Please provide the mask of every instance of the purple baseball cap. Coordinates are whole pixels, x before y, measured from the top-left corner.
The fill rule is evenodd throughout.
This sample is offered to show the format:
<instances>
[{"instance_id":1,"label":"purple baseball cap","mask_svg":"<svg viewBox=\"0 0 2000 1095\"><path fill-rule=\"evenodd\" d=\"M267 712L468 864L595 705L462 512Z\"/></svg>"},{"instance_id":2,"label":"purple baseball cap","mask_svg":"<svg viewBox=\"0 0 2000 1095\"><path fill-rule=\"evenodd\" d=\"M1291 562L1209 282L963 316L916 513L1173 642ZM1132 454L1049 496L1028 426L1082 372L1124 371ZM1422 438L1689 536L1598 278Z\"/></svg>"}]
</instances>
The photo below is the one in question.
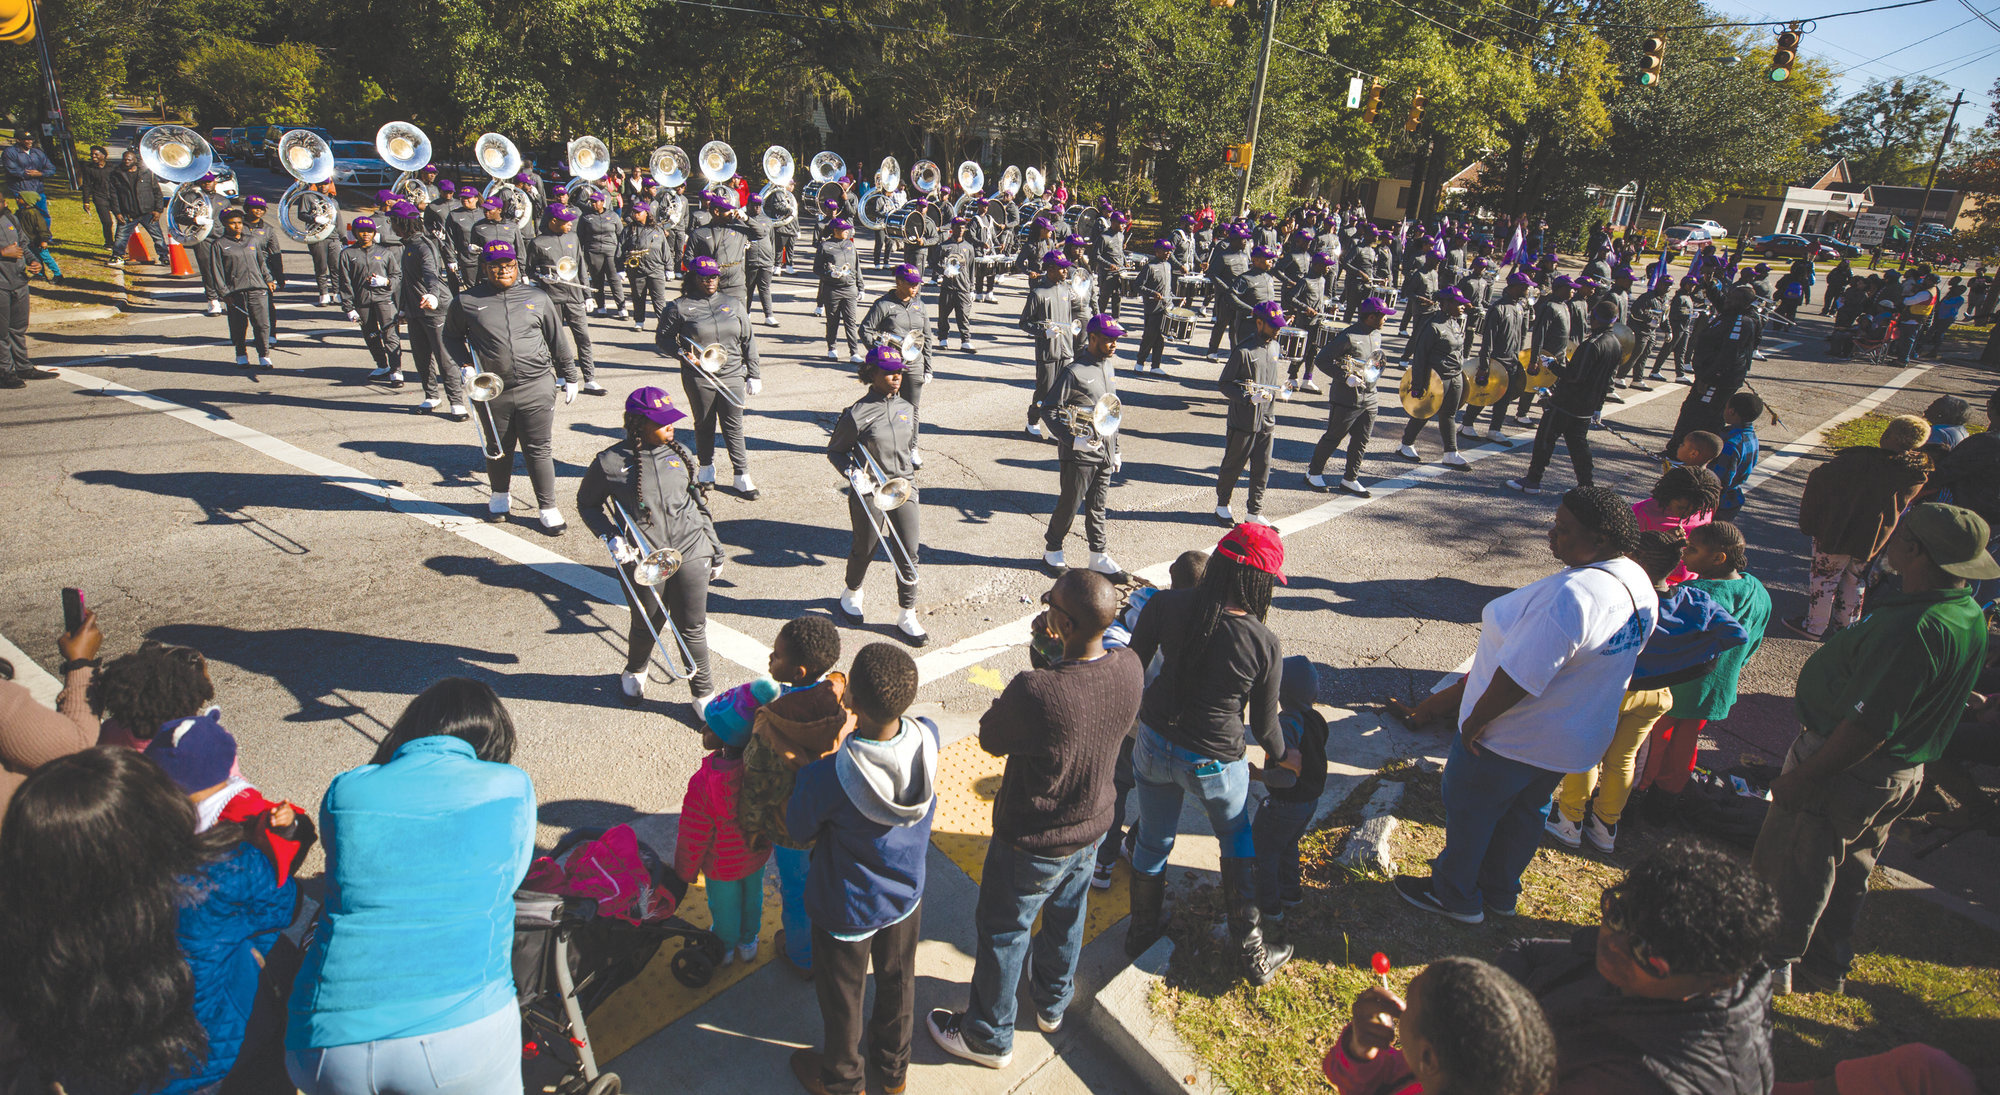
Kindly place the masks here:
<instances>
[{"instance_id":1,"label":"purple baseball cap","mask_svg":"<svg viewBox=\"0 0 2000 1095\"><path fill-rule=\"evenodd\" d=\"M658 387L648 386L637 389L630 394L625 404L625 412L639 414L657 425L669 426L689 416L674 403L669 393Z\"/></svg>"},{"instance_id":2,"label":"purple baseball cap","mask_svg":"<svg viewBox=\"0 0 2000 1095\"><path fill-rule=\"evenodd\" d=\"M1387 316L1396 314L1398 310L1378 297L1370 296L1359 306L1359 313L1365 315L1374 315Z\"/></svg>"},{"instance_id":3,"label":"purple baseball cap","mask_svg":"<svg viewBox=\"0 0 2000 1095\"><path fill-rule=\"evenodd\" d=\"M567 205L551 206L548 214L552 219L566 223L574 222L578 219L579 213L575 208Z\"/></svg>"},{"instance_id":4,"label":"purple baseball cap","mask_svg":"<svg viewBox=\"0 0 2000 1095\"><path fill-rule=\"evenodd\" d=\"M690 274L695 277L719 277L721 273L719 264L713 256L701 255L694 257L688 261L688 269Z\"/></svg>"},{"instance_id":5,"label":"purple baseball cap","mask_svg":"<svg viewBox=\"0 0 2000 1095\"><path fill-rule=\"evenodd\" d=\"M764 202L764 198L759 194L752 193L747 197L747 205L760 207Z\"/></svg>"},{"instance_id":6,"label":"purple baseball cap","mask_svg":"<svg viewBox=\"0 0 2000 1095\"><path fill-rule=\"evenodd\" d=\"M219 182L219 177L213 172L208 172L195 181L199 184L202 183Z\"/></svg>"},{"instance_id":7,"label":"purple baseball cap","mask_svg":"<svg viewBox=\"0 0 2000 1095\"><path fill-rule=\"evenodd\" d=\"M1699 278L1692 274L1682 276L1679 284L1683 287L1693 288L1699 285Z\"/></svg>"},{"instance_id":8,"label":"purple baseball cap","mask_svg":"<svg viewBox=\"0 0 2000 1095\"><path fill-rule=\"evenodd\" d=\"M892 345L883 344L873 347L867 354L866 363L884 373L899 373L905 370L905 362L899 349Z\"/></svg>"},{"instance_id":9,"label":"purple baseball cap","mask_svg":"<svg viewBox=\"0 0 2000 1095\"><path fill-rule=\"evenodd\" d=\"M1065 246L1083 247L1088 246L1088 241L1080 235L1072 233L1063 240Z\"/></svg>"},{"instance_id":10,"label":"purple baseball cap","mask_svg":"<svg viewBox=\"0 0 2000 1095\"><path fill-rule=\"evenodd\" d=\"M483 262L495 264L516 261L517 255L512 244L504 240L490 240L484 245L481 256Z\"/></svg>"},{"instance_id":11,"label":"purple baseball cap","mask_svg":"<svg viewBox=\"0 0 2000 1095\"><path fill-rule=\"evenodd\" d=\"M533 180L531 175L526 170L519 172L513 177L512 182L518 185L525 186L530 185Z\"/></svg>"},{"instance_id":12,"label":"purple baseball cap","mask_svg":"<svg viewBox=\"0 0 2000 1095\"><path fill-rule=\"evenodd\" d=\"M1309 243L1313 240L1313 235L1310 231L1303 229L1299 229L1294 232L1291 237L1292 242L1297 243Z\"/></svg>"},{"instance_id":13,"label":"purple baseball cap","mask_svg":"<svg viewBox=\"0 0 2000 1095\"><path fill-rule=\"evenodd\" d=\"M829 212L836 211L840 208L840 203L831 198L823 200L822 204L823 208Z\"/></svg>"},{"instance_id":14,"label":"purple baseball cap","mask_svg":"<svg viewBox=\"0 0 2000 1095\"><path fill-rule=\"evenodd\" d=\"M1580 287L1578 281L1567 275L1558 275L1551 280L1550 289L1561 288L1568 288L1573 290Z\"/></svg>"},{"instance_id":15,"label":"purple baseball cap","mask_svg":"<svg viewBox=\"0 0 2000 1095\"><path fill-rule=\"evenodd\" d=\"M1530 286L1535 284L1534 279L1524 271L1517 269L1508 274L1507 283L1511 285Z\"/></svg>"},{"instance_id":16,"label":"purple baseball cap","mask_svg":"<svg viewBox=\"0 0 2000 1095\"><path fill-rule=\"evenodd\" d=\"M953 217L949 222L951 226L958 227L966 226L968 222L966 218L962 217Z\"/></svg>"},{"instance_id":17,"label":"purple baseball cap","mask_svg":"<svg viewBox=\"0 0 2000 1095\"><path fill-rule=\"evenodd\" d=\"M852 224L843 218L836 217L832 219L829 225L829 230L836 232L852 230Z\"/></svg>"},{"instance_id":18,"label":"purple baseball cap","mask_svg":"<svg viewBox=\"0 0 2000 1095\"><path fill-rule=\"evenodd\" d=\"M1274 222L1277 220L1275 213L1266 211L1260 215L1259 220L1266 223Z\"/></svg>"},{"instance_id":19,"label":"purple baseball cap","mask_svg":"<svg viewBox=\"0 0 2000 1095\"><path fill-rule=\"evenodd\" d=\"M1058 250L1053 250L1044 254L1043 261L1045 266L1060 269L1070 269L1074 264Z\"/></svg>"},{"instance_id":20,"label":"purple baseball cap","mask_svg":"<svg viewBox=\"0 0 2000 1095\"><path fill-rule=\"evenodd\" d=\"M244 204L247 209L262 209L267 207L267 200L261 197L253 195L245 199Z\"/></svg>"},{"instance_id":21,"label":"purple baseball cap","mask_svg":"<svg viewBox=\"0 0 2000 1095\"><path fill-rule=\"evenodd\" d=\"M366 217L356 217L350 224L350 230L356 233L365 232L373 233L378 231L378 226L372 218Z\"/></svg>"},{"instance_id":22,"label":"purple baseball cap","mask_svg":"<svg viewBox=\"0 0 2000 1095\"><path fill-rule=\"evenodd\" d=\"M432 163L426 165L419 169L418 174L434 176L440 174L440 169L436 164Z\"/></svg>"},{"instance_id":23,"label":"purple baseball cap","mask_svg":"<svg viewBox=\"0 0 2000 1095\"><path fill-rule=\"evenodd\" d=\"M1471 265L1472 272L1481 272L1487 269L1490 264L1488 260L1483 256L1474 258Z\"/></svg>"},{"instance_id":24,"label":"purple baseball cap","mask_svg":"<svg viewBox=\"0 0 2000 1095\"><path fill-rule=\"evenodd\" d=\"M1266 301L1256 307L1254 314L1257 319L1275 328L1282 328L1286 326L1286 319L1282 306L1276 301Z\"/></svg>"},{"instance_id":25,"label":"purple baseball cap","mask_svg":"<svg viewBox=\"0 0 2000 1095\"><path fill-rule=\"evenodd\" d=\"M1453 285L1444 287L1439 293L1439 299L1463 305L1469 305L1472 301L1461 289Z\"/></svg>"},{"instance_id":26,"label":"purple baseball cap","mask_svg":"<svg viewBox=\"0 0 2000 1095\"><path fill-rule=\"evenodd\" d=\"M1180 223L1185 226L1194 226L1197 222L1196 217L1192 214L1182 214L1180 218Z\"/></svg>"},{"instance_id":27,"label":"purple baseball cap","mask_svg":"<svg viewBox=\"0 0 2000 1095\"><path fill-rule=\"evenodd\" d=\"M1249 229L1241 224L1232 223L1225 226L1225 230L1233 239L1242 240L1247 240L1251 238L1251 233Z\"/></svg>"},{"instance_id":28,"label":"purple baseball cap","mask_svg":"<svg viewBox=\"0 0 2000 1095\"><path fill-rule=\"evenodd\" d=\"M1323 267L1332 266L1335 260L1331 254L1323 251L1311 253L1311 261L1314 265Z\"/></svg>"},{"instance_id":29,"label":"purple baseball cap","mask_svg":"<svg viewBox=\"0 0 2000 1095\"><path fill-rule=\"evenodd\" d=\"M1155 251L1171 251L1174 246L1172 240L1165 238L1159 238L1154 240L1152 246Z\"/></svg>"},{"instance_id":30,"label":"purple baseball cap","mask_svg":"<svg viewBox=\"0 0 2000 1095\"><path fill-rule=\"evenodd\" d=\"M733 192L727 194L709 191L704 193L705 200L714 210L735 210L737 206Z\"/></svg>"},{"instance_id":31,"label":"purple baseball cap","mask_svg":"<svg viewBox=\"0 0 2000 1095\"><path fill-rule=\"evenodd\" d=\"M419 219L422 215L420 210L413 204L407 201L398 201L390 208L389 213L395 219L413 221Z\"/></svg>"},{"instance_id":32,"label":"purple baseball cap","mask_svg":"<svg viewBox=\"0 0 2000 1095\"><path fill-rule=\"evenodd\" d=\"M894 271L895 278L902 283L912 285L921 285L923 278L922 272L915 266L907 263L898 265Z\"/></svg>"},{"instance_id":33,"label":"purple baseball cap","mask_svg":"<svg viewBox=\"0 0 2000 1095\"><path fill-rule=\"evenodd\" d=\"M502 210L503 204L500 198L496 196L484 199L481 203L481 208L488 210Z\"/></svg>"},{"instance_id":34,"label":"purple baseball cap","mask_svg":"<svg viewBox=\"0 0 2000 1095\"><path fill-rule=\"evenodd\" d=\"M1052 224L1047 218L1041 217L1036 217L1032 224L1035 229L1042 230L1052 230Z\"/></svg>"},{"instance_id":35,"label":"purple baseball cap","mask_svg":"<svg viewBox=\"0 0 2000 1095\"><path fill-rule=\"evenodd\" d=\"M396 199L396 192L386 189L378 189L375 193L375 200L380 205L386 205Z\"/></svg>"},{"instance_id":36,"label":"purple baseball cap","mask_svg":"<svg viewBox=\"0 0 2000 1095\"><path fill-rule=\"evenodd\" d=\"M1619 264L1611 269L1611 276L1614 281L1625 281L1629 282L1634 280L1634 275L1629 265L1625 264Z\"/></svg>"},{"instance_id":37,"label":"purple baseball cap","mask_svg":"<svg viewBox=\"0 0 2000 1095\"><path fill-rule=\"evenodd\" d=\"M458 188L457 185L447 178L439 181L437 185L441 194L446 195L454 195Z\"/></svg>"},{"instance_id":38,"label":"purple baseball cap","mask_svg":"<svg viewBox=\"0 0 2000 1095\"><path fill-rule=\"evenodd\" d=\"M1278 252L1272 248L1264 245L1260 245L1253 248L1250 253L1252 258L1275 259L1278 257Z\"/></svg>"},{"instance_id":39,"label":"purple baseball cap","mask_svg":"<svg viewBox=\"0 0 2000 1095\"><path fill-rule=\"evenodd\" d=\"M1105 338L1116 339L1124 337L1126 333L1125 329L1111 316L1107 313L1098 313L1092 317L1087 326L1089 332Z\"/></svg>"}]
</instances>

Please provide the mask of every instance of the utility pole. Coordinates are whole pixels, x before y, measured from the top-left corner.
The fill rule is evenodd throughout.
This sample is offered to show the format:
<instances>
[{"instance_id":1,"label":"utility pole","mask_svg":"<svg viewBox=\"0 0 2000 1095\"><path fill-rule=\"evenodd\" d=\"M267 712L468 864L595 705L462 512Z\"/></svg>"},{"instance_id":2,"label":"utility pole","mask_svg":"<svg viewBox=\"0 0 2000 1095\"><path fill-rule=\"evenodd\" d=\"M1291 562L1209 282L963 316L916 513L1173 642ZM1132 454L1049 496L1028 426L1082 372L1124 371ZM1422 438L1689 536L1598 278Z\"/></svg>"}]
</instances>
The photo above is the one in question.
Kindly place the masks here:
<instances>
[{"instance_id":1,"label":"utility pole","mask_svg":"<svg viewBox=\"0 0 2000 1095\"><path fill-rule=\"evenodd\" d=\"M1243 166L1236 211L1238 217L1246 212L1251 183L1251 173L1260 154L1256 150L1262 106L1274 37L1278 0L1264 0L1265 15L1259 59L1254 82L1248 122L1247 139L1253 149L1251 162Z\"/></svg>"},{"instance_id":2,"label":"utility pole","mask_svg":"<svg viewBox=\"0 0 2000 1095\"><path fill-rule=\"evenodd\" d=\"M1913 248L1917 241L1915 233L1921 232L1924 214L1930 197L1933 192L1942 157L1953 133L1956 115L1965 100L1961 91L1952 104L1947 124L1942 133L1927 176L1926 186L1917 208L1911 244Z\"/></svg>"}]
</instances>

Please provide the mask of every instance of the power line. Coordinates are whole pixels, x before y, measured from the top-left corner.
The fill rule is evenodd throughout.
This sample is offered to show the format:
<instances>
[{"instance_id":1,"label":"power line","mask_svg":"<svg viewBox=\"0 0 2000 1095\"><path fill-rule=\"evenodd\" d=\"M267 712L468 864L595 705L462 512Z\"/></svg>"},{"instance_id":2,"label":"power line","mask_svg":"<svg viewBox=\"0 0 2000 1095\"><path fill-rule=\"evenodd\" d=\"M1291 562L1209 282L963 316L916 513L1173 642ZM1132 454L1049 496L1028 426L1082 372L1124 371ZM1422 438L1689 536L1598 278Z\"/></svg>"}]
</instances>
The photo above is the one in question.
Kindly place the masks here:
<instances>
[{"instance_id":1,"label":"power line","mask_svg":"<svg viewBox=\"0 0 2000 1095\"><path fill-rule=\"evenodd\" d=\"M1863 67L1884 60L1889 57L1935 39L1962 27L1974 21L1973 19L1967 19L1943 30L1926 36L1910 43L1874 57L1858 63L1855 67Z\"/></svg>"},{"instance_id":2,"label":"power line","mask_svg":"<svg viewBox=\"0 0 2000 1095\"><path fill-rule=\"evenodd\" d=\"M1980 11L1968 0L1958 0L1961 4L1977 18L1996 31L2000 31L2000 23L1997 23L1985 13Z\"/></svg>"}]
</instances>

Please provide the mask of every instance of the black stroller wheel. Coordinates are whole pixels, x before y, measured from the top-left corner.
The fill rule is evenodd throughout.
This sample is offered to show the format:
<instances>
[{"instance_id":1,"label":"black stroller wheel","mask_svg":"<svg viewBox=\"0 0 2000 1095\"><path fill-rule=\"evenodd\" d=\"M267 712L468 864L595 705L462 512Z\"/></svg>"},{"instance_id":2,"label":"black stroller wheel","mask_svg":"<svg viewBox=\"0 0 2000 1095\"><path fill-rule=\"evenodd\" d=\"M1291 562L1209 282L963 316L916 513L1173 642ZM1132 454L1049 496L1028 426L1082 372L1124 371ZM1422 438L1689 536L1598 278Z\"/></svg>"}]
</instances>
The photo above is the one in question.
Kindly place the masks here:
<instances>
[{"instance_id":1,"label":"black stroller wheel","mask_svg":"<svg viewBox=\"0 0 2000 1095\"><path fill-rule=\"evenodd\" d=\"M700 948L685 946L675 953L670 963L670 970L677 981L689 988L700 988L708 984L714 975L716 966Z\"/></svg>"},{"instance_id":2,"label":"black stroller wheel","mask_svg":"<svg viewBox=\"0 0 2000 1095\"><path fill-rule=\"evenodd\" d=\"M602 1073L588 1088L585 1095L620 1095L621 1089L621 1081L615 1073Z\"/></svg>"}]
</instances>

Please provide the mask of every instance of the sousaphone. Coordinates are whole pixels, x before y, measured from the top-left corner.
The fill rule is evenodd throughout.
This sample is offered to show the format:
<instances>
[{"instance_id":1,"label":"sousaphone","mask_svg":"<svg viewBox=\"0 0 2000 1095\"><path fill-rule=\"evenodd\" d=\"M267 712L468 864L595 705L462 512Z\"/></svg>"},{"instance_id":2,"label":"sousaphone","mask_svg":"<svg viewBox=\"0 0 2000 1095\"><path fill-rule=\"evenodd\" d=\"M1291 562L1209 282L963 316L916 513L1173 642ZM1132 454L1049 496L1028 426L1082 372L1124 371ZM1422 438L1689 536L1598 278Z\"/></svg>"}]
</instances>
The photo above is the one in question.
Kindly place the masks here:
<instances>
[{"instance_id":1,"label":"sousaphone","mask_svg":"<svg viewBox=\"0 0 2000 1095\"><path fill-rule=\"evenodd\" d=\"M379 128L375 142L378 157L400 173L389 189L421 208L436 200L442 194L439 189L423 180L418 173L429 163L433 150L431 141L420 128L409 122L394 121Z\"/></svg>"}]
</instances>

